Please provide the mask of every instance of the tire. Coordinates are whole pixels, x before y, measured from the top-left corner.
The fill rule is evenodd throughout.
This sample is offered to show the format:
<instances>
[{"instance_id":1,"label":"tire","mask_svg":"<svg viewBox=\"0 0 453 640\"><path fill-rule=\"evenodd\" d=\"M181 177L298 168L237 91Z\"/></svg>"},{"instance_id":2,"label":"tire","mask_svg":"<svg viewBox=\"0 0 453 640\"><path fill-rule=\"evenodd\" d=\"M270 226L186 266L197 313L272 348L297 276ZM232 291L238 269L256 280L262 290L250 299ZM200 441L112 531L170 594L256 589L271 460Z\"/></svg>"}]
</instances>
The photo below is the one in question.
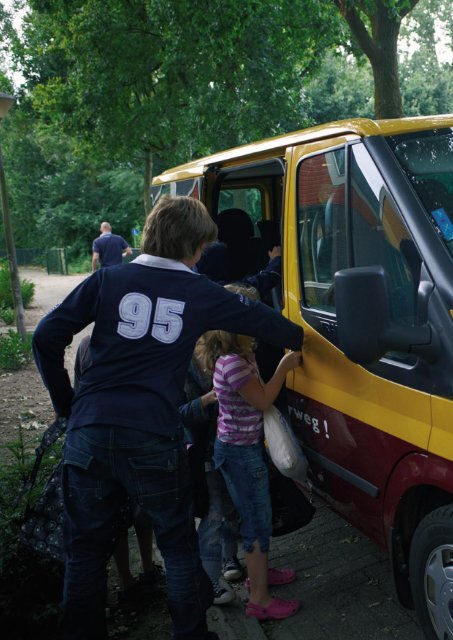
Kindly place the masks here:
<instances>
[{"instance_id":1,"label":"tire","mask_svg":"<svg viewBox=\"0 0 453 640\"><path fill-rule=\"evenodd\" d=\"M437 509L430 513L420 522L413 537L410 550L409 569L410 580L415 609L425 636L428 640L453 640L453 505L449 505Z\"/></svg>"}]
</instances>

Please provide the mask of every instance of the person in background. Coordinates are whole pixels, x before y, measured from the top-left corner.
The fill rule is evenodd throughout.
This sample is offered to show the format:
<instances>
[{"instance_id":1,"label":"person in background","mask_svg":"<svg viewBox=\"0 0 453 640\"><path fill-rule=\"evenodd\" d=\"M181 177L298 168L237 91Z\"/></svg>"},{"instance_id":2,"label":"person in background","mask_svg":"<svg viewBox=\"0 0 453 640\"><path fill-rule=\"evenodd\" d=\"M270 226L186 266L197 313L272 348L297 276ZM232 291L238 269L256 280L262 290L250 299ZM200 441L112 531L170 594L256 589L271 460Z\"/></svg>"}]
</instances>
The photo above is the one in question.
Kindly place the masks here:
<instances>
[{"instance_id":1,"label":"person in background","mask_svg":"<svg viewBox=\"0 0 453 640\"><path fill-rule=\"evenodd\" d=\"M264 444L263 412L274 402L285 380L287 373L301 363L301 351L291 351L284 355L270 380L266 384L261 381L253 350L254 344L253 338L245 335L220 331L211 331L204 339L204 361L208 371L213 372L214 387L219 405L219 413L217 421L217 436L214 446L214 466L222 472L230 495L240 516L240 531L248 573L246 585L250 590L250 597L246 609L246 615L261 620L286 618L296 613L300 606L300 601L295 599L286 600L270 596L269 587L289 583L295 579L295 570L268 568L269 541L272 531L272 513L269 486L268 464ZM230 290L255 300L259 297L256 289L238 284L225 286Z\"/></svg>"},{"instance_id":2,"label":"person in background","mask_svg":"<svg viewBox=\"0 0 453 640\"><path fill-rule=\"evenodd\" d=\"M98 269L100 263L101 268L109 267L114 265L121 264L123 257L133 254L131 248L123 237L112 233L112 226L107 222L102 222L100 226L101 235L93 241L92 252L92 273Z\"/></svg>"},{"instance_id":3,"label":"person in background","mask_svg":"<svg viewBox=\"0 0 453 640\"><path fill-rule=\"evenodd\" d=\"M169 610L173 624L173 640L216 640L217 634L207 630L206 611L213 601L213 587L201 564L192 506L192 495L184 433L178 408L184 401L184 379L198 338L212 328L249 335L292 349L301 349L304 330L268 307L231 292L192 271L206 245L216 240L217 228L203 203L192 198L163 196L147 217L142 238L142 254L131 262L95 271L39 322L33 337L33 354L57 416L68 419L63 461L63 479L65 567L62 614L57 633L58 640L106 640L107 634L105 611L107 588L107 563L111 554L116 525L127 502L137 505L153 530L165 564ZM65 348L79 332L94 321L90 347L92 363L84 372L76 396L64 365Z\"/></svg>"}]
</instances>

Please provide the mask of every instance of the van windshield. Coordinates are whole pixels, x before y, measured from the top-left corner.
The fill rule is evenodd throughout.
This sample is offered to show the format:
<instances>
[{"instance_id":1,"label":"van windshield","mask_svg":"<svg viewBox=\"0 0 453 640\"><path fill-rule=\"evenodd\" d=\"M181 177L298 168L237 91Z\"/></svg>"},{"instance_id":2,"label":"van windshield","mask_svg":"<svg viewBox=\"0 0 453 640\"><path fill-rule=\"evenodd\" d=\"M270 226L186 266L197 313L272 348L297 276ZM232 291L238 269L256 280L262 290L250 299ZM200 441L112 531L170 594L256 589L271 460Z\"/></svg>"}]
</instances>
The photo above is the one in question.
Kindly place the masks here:
<instances>
[{"instance_id":1,"label":"van windshield","mask_svg":"<svg viewBox=\"0 0 453 640\"><path fill-rule=\"evenodd\" d=\"M394 136L387 138L389 144L410 181L429 216L437 232L441 236L453 256L453 128L447 128Z\"/></svg>"}]
</instances>

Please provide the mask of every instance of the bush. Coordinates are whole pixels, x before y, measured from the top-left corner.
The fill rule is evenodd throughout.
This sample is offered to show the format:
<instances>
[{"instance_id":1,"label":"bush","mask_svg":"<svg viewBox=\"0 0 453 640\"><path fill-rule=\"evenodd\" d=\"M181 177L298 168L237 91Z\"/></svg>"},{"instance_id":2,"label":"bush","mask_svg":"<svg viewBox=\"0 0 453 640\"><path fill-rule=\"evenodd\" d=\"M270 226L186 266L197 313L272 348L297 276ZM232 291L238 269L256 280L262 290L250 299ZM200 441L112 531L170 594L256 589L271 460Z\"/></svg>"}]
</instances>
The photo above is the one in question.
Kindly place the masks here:
<instances>
[{"instance_id":1,"label":"bush","mask_svg":"<svg viewBox=\"0 0 453 640\"><path fill-rule=\"evenodd\" d=\"M92 269L92 264L91 257L85 254L68 260L68 270L70 274L79 274L90 273Z\"/></svg>"},{"instance_id":2,"label":"bush","mask_svg":"<svg viewBox=\"0 0 453 640\"><path fill-rule=\"evenodd\" d=\"M19 334L10 328L7 334L0 336L0 369L9 370L18 370L30 362L31 358L31 334L29 334L26 342L23 342Z\"/></svg>"},{"instance_id":3,"label":"bush","mask_svg":"<svg viewBox=\"0 0 453 640\"><path fill-rule=\"evenodd\" d=\"M14 304L12 292L8 262L4 259L0 259L0 308L14 308ZM21 281L21 289L23 304L25 308L29 306L34 297L35 289L35 283L25 279Z\"/></svg>"},{"instance_id":4,"label":"bush","mask_svg":"<svg viewBox=\"0 0 453 640\"><path fill-rule=\"evenodd\" d=\"M25 442L20 424L18 441L1 447L9 451L10 457L0 465L0 609L2 613L2 625L9 630L8 635L9 640L22 640L27 637L42 640L54 637L62 584L61 567L55 563L31 552L21 544L19 534L24 517L27 501L31 497L26 493L21 496L24 483L28 479L36 457L34 452L37 442ZM44 458L37 479L34 492L39 494L50 471L56 463L54 451L52 455Z\"/></svg>"},{"instance_id":5,"label":"bush","mask_svg":"<svg viewBox=\"0 0 453 640\"><path fill-rule=\"evenodd\" d=\"M34 297L35 291L35 283L25 279L21 281L21 290L23 305L25 308L29 307Z\"/></svg>"},{"instance_id":6,"label":"bush","mask_svg":"<svg viewBox=\"0 0 453 640\"><path fill-rule=\"evenodd\" d=\"M9 308L2 308L4 309L0 309L0 317L7 325L11 325L14 323L15 315L14 310Z\"/></svg>"}]
</instances>

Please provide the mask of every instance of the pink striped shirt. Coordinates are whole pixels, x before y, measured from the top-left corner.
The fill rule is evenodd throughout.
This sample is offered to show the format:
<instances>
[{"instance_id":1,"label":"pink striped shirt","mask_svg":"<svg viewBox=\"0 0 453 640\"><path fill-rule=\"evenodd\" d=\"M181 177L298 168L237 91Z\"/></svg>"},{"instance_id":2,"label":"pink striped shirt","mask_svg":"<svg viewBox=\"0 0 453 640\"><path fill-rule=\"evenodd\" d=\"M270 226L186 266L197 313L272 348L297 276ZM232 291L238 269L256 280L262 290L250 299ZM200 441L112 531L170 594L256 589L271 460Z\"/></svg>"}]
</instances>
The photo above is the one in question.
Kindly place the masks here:
<instances>
[{"instance_id":1,"label":"pink striped shirt","mask_svg":"<svg viewBox=\"0 0 453 640\"><path fill-rule=\"evenodd\" d=\"M259 441L263 435L263 413L252 406L238 392L241 387L252 378L259 378L258 369L253 355L248 361L242 356L232 353L220 357L216 362L213 381L219 405L219 415L217 421L217 436L221 441L237 445L251 445Z\"/></svg>"}]
</instances>

